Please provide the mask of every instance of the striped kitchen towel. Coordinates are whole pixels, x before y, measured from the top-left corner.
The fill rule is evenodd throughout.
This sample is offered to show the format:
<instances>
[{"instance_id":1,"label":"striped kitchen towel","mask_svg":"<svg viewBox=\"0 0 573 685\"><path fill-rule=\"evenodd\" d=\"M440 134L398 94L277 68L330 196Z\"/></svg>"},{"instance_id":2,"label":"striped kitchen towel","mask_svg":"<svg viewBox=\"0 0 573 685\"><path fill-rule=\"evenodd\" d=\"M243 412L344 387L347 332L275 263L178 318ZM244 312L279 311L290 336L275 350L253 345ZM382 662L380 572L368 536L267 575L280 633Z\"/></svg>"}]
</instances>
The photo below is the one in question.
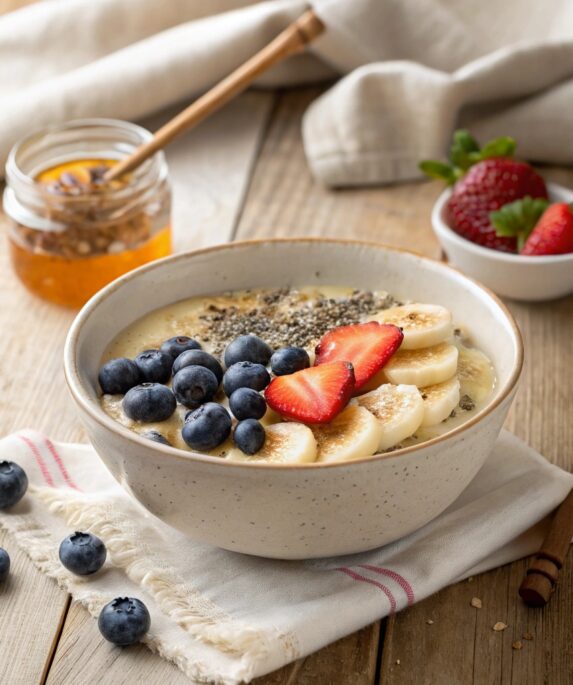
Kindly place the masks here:
<instances>
[{"instance_id":1,"label":"striped kitchen towel","mask_svg":"<svg viewBox=\"0 0 573 685\"><path fill-rule=\"evenodd\" d=\"M14 460L26 470L31 485L20 504L0 514L0 523L40 569L55 579L96 617L104 604L118 596L136 596L145 602L151 613L151 628L145 641L150 648L177 665L188 676L198 681L235 684L268 673L384 616L399 611L458 580L532 553L540 546L549 513L566 497L573 484L573 476L555 467L509 433L502 433L488 461L464 493L440 516L420 530L386 547L353 556L297 562L270 560L228 552L192 540L151 516L116 483L90 445L58 444L33 431L23 431L0 440L0 460ZM92 577L77 578L64 569L58 559L59 542L73 530L91 531L105 541L109 554L103 569Z\"/></svg>"}]
</instances>

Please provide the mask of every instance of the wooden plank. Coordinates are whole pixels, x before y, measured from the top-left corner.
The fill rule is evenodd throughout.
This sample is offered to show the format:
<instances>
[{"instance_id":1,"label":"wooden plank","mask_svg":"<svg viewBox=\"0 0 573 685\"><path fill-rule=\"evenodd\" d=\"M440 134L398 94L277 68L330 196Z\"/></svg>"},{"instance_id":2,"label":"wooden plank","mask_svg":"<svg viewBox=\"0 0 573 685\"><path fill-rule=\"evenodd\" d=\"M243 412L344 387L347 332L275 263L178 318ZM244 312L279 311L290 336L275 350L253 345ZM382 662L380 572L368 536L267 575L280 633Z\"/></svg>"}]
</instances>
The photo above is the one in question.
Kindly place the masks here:
<instances>
[{"instance_id":1,"label":"wooden plank","mask_svg":"<svg viewBox=\"0 0 573 685\"><path fill-rule=\"evenodd\" d=\"M370 240L408 248L437 258L441 252L430 228L429 210L440 190L439 184L418 183L380 188L367 188L331 191L323 186L311 176L305 159L300 130L302 116L308 105L321 92L317 89L307 89L284 94L280 99L257 164L245 206L236 235L237 239L274 237L325 236Z\"/></svg>"},{"instance_id":2,"label":"wooden plank","mask_svg":"<svg viewBox=\"0 0 573 685\"><path fill-rule=\"evenodd\" d=\"M376 623L342 639L307 657L285 667L267 676L254 680L255 685L315 685L319 683L354 685L374 685L376 671L378 647L380 635L380 624Z\"/></svg>"},{"instance_id":3,"label":"wooden plank","mask_svg":"<svg viewBox=\"0 0 573 685\"><path fill-rule=\"evenodd\" d=\"M5 531L0 530L0 546L7 550L11 559L11 570L8 580L0 585L0 602L2 618L0 625L0 683L14 685L30 685L38 681L55 647L55 641L68 606L67 595L52 580L36 569Z\"/></svg>"},{"instance_id":4,"label":"wooden plank","mask_svg":"<svg viewBox=\"0 0 573 685\"><path fill-rule=\"evenodd\" d=\"M67 330L74 316L73 311L46 303L28 293L12 272L5 243L0 250L0 325L4 338L3 353L0 359L0 435L27 427L33 427L59 440L85 441L86 437L66 389L62 369L62 351ZM180 147L174 144L168 155L174 171L176 200L179 212L186 206L190 212L189 229L182 221L178 227L177 245L188 248L227 240L232 236L274 96L267 93L247 93L187 138L183 138ZM17 569L21 580L8 597L14 605L14 615L21 630L14 630L15 619L0 623L0 671L6 669L2 682L29 684L40 680L44 669L51 659L52 642L59 637L60 616L67 608L69 597L50 580L40 575L20 554ZM171 674L174 668L151 654L137 661L154 671ZM61 669L60 659L77 659L68 639L66 655L57 648L53 666ZM89 665L101 675L101 664L94 658ZM84 673L75 672L76 682L83 682ZM83 644L81 635L75 635L76 644ZM6 218L0 218L0 224L7 228ZM64 633L68 636L70 629L66 621ZM86 624L75 619L77 628Z\"/></svg>"}]
</instances>

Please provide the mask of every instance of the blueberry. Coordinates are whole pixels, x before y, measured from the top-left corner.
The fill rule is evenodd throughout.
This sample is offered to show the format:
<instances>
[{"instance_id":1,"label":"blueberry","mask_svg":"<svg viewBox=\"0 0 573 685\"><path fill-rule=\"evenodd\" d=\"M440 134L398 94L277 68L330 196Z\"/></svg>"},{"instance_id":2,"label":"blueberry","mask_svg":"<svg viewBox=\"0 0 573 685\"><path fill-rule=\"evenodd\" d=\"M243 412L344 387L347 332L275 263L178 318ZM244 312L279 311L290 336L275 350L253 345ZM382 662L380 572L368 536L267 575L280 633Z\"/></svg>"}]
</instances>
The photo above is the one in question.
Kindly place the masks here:
<instances>
[{"instance_id":1,"label":"blueberry","mask_svg":"<svg viewBox=\"0 0 573 685\"><path fill-rule=\"evenodd\" d=\"M187 445L195 450L206 451L213 449L225 441L230 434L232 422L228 411L221 405L209 401L186 415L182 431L182 436Z\"/></svg>"},{"instance_id":2,"label":"blueberry","mask_svg":"<svg viewBox=\"0 0 573 685\"><path fill-rule=\"evenodd\" d=\"M278 350L272 355L270 362L272 372L277 376L288 375L309 367L310 363L309 355L303 348L295 347L286 347Z\"/></svg>"},{"instance_id":3,"label":"blueberry","mask_svg":"<svg viewBox=\"0 0 573 685\"><path fill-rule=\"evenodd\" d=\"M202 366L186 366L174 375L172 386L175 396L178 401L185 406L191 408L195 408L204 403L212 400L219 387L219 383L214 373L208 369Z\"/></svg>"},{"instance_id":4,"label":"blueberry","mask_svg":"<svg viewBox=\"0 0 573 685\"><path fill-rule=\"evenodd\" d=\"M6 509L16 504L22 498L26 491L28 486L28 479L26 473L20 466L13 462L7 461L0 461L0 509Z\"/></svg>"},{"instance_id":5,"label":"blueberry","mask_svg":"<svg viewBox=\"0 0 573 685\"><path fill-rule=\"evenodd\" d=\"M169 418L174 412L176 408L176 400L171 390L164 385L156 383L144 383L133 388L127 392L123 399L122 404L123 411L130 419L146 423L163 421Z\"/></svg>"},{"instance_id":6,"label":"blueberry","mask_svg":"<svg viewBox=\"0 0 573 685\"><path fill-rule=\"evenodd\" d=\"M171 446L171 444L159 431L153 430L149 430L142 433L141 435L146 438L164 445Z\"/></svg>"},{"instance_id":7,"label":"blueberry","mask_svg":"<svg viewBox=\"0 0 573 685\"><path fill-rule=\"evenodd\" d=\"M219 384L221 383L223 376L223 370L221 365L215 357L208 353L202 350L188 350L179 355L173 364L173 373L174 375L183 368L192 365L205 367L211 371L216 377Z\"/></svg>"},{"instance_id":8,"label":"blueberry","mask_svg":"<svg viewBox=\"0 0 573 685\"><path fill-rule=\"evenodd\" d=\"M239 449L245 454L252 455L259 451L264 445L266 437L265 429L260 422L253 419L248 419L239 422L235 428L233 436L234 442Z\"/></svg>"},{"instance_id":9,"label":"blueberry","mask_svg":"<svg viewBox=\"0 0 573 685\"><path fill-rule=\"evenodd\" d=\"M272 348L260 338L254 335L242 335L233 340L226 348L224 354L224 361L227 368L239 362L248 361L266 366L272 354Z\"/></svg>"},{"instance_id":10,"label":"blueberry","mask_svg":"<svg viewBox=\"0 0 573 685\"><path fill-rule=\"evenodd\" d=\"M270 383L270 377L268 372L264 366L260 364L248 361L244 361L231 365L225 373L223 379L223 385L226 395L230 396L233 392L239 388L246 387L259 391L264 389Z\"/></svg>"},{"instance_id":11,"label":"blueberry","mask_svg":"<svg viewBox=\"0 0 573 685\"><path fill-rule=\"evenodd\" d=\"M0 548L0 583L4 581L7 577L9 573L10 567L10 559L9 555L5 549Z\"/></svg>"},{"instance_id":12,"label":"blueberry","mask_svg":"<svg viewBox=\"0 0 573 685\"><path fill-rule=\"evenodd\" d=\"M239 421L247 419L259 419L263 417L266 411L266 403L264 398L256 390L246 387L242 387L234 391L229 399L229 406L233 414Z\"/></svg>"},{"instance_id":13,"label":"blueberry","mask_svg":"<svg viewBox=\"0 0 573 685\"><path fill-rule=\"evenodd\" d=\"M143 381L153 383L166 383L169 379L171 375L172 359L170 355L160 350L154 349L143 351L135 357L134 362L140 371Z\"/></svg>"},{"instance_id":14,"label":"blueberry","mask_svg":"<svg viewBox=\"0 0 573 685\"><path fill-rule=\"evenodd\" d=\"M142 380L140 371L138 367L132 360L125 358L118 358L109 361L100 368L98 378L102 391L106 394L124 394Z\"/></svg>"},{"instance_id":15,"label":"blueberry","mask_svg":"<svg viewBox=\"0 0 573 685\"><path fill-rule=\"evenodd\" d=\"M194 349L201 349L200 343L193 339L187 336L180 335L169 339L162 343L160 347L160 350L170 355L173 361L184 351Z\"/></svg>"},{"instance_id":16,"label":"blueberry","mask_svg":"<svg viewBox=\"0 0 573 685\"><path fill-rule=\"evenodd\" d=\"M98 620L98 627L103 637L110 642L119 646L126 646L139 642L149 630L151 621L149 612L144 603L136 598L121 597L113 600L104 606L100 613Z\"/></svg>"},{"instance_id":17,"label":"blueberry","mask_svg":"<svg viewBox=\"0 0 573 685\"><path fill-rule=\"evenodd\" d=\"M59 558L64 567L73 573L80 576L93 574L99 570L104 564L106 557L106 548L103 542L97 537L89 533L80 532L76 532L62 540L59 549Z\"/></svg>"}]
</instances>

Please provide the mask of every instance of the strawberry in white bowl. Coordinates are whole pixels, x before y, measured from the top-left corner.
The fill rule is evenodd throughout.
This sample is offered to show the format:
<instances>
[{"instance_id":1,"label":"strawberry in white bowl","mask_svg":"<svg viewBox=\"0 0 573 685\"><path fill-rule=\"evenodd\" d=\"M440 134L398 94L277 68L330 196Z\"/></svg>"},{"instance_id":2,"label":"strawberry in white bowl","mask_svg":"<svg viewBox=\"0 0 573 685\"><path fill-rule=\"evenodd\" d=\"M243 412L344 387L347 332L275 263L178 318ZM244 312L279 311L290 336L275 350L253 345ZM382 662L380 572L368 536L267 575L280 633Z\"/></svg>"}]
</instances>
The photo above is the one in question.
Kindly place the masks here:
<instances>
[{"instance_id":1,"label":"strawberry in white bowl","mask_svg":"<svg viewBox=\"0 0 573 685\"><path fill-rule=\"evenodd\" d=\"M547 182L527 163L513 159L516 143L510 138L500 138L480 148L467 131L456 131L450 154L450 164L430 161L422 162L420 167L428 176L445 179L449 186L436 201L432 213L433 228L450 262L503 296L528 301L552 299L573 293L573 213L568 204L573 202L573 191L557 184Z\"/></svg>"}]
</instances>

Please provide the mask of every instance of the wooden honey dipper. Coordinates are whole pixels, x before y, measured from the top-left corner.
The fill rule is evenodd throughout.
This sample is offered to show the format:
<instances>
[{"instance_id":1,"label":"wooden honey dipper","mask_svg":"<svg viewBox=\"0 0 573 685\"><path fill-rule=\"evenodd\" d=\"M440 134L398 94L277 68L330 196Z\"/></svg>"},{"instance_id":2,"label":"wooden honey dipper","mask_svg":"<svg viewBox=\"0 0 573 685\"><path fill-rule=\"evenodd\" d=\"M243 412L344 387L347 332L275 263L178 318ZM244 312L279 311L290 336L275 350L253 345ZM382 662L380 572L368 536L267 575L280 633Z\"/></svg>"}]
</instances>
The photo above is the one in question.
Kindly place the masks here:
<instances>
[{"instance_id":1,"label":"wooden honey dipper","mask_svg":"<svg viewBox=\"0 0 573 685\"><path fill-rule=\"evenodd\" d=\"M313 10L308 10L257 53L159 129L151 140L137 148L134 152L112 167L104 176L105 181L116 180L125 173L133 170L156 152L161 149L177 136L195 126L244 90L260 75L279 62L302 49L324 31L325 27Z\"/></svg>"},{"instance_id":2,"label":"wooden honey dipper","mask_svg":"<svg viewBox=\"0 0 573 685\"><path fill-rule=\"evenodd\" d=\"M563 564L573 537L573 489L557 510L541 548L522 583L519 589L519 593L525 603L530 606L539 607L545 606L549 600L554 590Z\"/></svg>"}]
</instances>

